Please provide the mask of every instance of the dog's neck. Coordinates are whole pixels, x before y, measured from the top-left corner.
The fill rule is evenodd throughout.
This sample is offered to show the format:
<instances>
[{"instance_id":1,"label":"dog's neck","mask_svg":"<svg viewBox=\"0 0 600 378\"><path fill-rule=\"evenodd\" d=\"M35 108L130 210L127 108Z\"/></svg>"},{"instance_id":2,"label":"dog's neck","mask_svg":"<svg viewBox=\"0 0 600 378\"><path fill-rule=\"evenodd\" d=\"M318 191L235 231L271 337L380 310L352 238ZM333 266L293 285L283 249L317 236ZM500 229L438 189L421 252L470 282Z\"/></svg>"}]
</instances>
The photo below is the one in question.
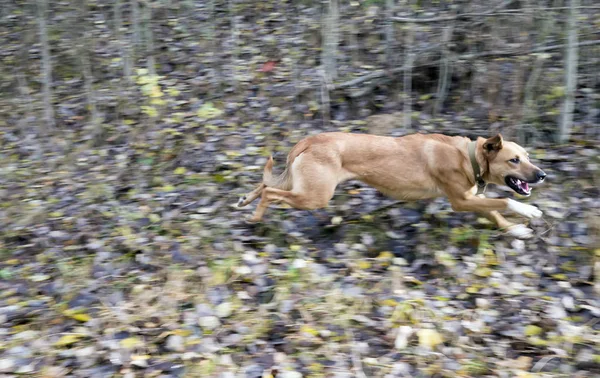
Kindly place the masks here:
<instances>
[{"instance_id":1,"label":"dog's neck","mask_svg":"<svg viewBox=\"0 0 600 378\"><path fill-rule=\"evenodd\" d=\"M485 166L486 161L478 152L480 149L480 142L478 138L477 140L469 142L467 146L468 151L468 155L473 171L475 183L477 187L477 194L481 194L485 191L487 184L485 177L487 170Z\"/></svg>"}]
</instances>

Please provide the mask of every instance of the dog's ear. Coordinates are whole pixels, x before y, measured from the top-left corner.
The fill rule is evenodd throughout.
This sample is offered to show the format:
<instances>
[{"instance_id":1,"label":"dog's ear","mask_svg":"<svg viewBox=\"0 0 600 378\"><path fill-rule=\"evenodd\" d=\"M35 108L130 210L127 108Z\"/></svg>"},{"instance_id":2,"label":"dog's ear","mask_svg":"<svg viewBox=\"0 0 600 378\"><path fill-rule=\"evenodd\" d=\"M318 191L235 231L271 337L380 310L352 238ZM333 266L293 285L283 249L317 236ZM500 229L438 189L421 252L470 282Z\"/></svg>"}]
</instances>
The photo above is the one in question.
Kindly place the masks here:
<instances>
[{"instance_id":1,"label":"dog's ear","mask_svg":"<svg viewBox=\"0 0 600 378\"><path fill-rule=\"evenodd\" d=\"M503 139L500 133L495 136L485 140L483 144L483 148L485 152L487 152L498 151L502 149L503 145Z\"/></svg>"}]
</instances>

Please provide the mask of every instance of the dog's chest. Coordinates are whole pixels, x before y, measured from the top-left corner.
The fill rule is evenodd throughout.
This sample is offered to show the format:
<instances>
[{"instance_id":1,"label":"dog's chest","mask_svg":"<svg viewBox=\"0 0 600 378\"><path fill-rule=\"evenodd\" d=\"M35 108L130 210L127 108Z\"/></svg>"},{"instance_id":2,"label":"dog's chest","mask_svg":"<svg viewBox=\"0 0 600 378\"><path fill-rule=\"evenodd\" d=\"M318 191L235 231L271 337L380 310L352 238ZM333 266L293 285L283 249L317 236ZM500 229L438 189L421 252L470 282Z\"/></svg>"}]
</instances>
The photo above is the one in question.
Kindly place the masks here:
<instances>
[{"instance_id":1,"label":"dog's chest","mask_svg":"<svg viewBox=\"0 0 600 378\"><path fill-rule=\"evenodd\" d=\"M407 188L398 189L382 188L378 188L381 192L388 196L398 200L406 200L411 201L425 199L435 198L445 195L442 191L436 188L409 189Z\"/></svg>"}]
</instances>

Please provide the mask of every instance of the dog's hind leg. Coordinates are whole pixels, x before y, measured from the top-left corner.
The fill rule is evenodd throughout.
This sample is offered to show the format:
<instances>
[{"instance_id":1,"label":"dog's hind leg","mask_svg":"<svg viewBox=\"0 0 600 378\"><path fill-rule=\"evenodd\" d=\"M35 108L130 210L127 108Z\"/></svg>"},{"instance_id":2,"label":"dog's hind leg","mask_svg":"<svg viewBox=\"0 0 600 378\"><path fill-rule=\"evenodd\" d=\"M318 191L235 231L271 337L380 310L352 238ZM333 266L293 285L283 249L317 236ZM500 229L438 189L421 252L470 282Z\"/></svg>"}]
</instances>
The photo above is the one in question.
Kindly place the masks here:
<instances>
[{"instance_id":1,"label":"dog's hind leg","mask_svg":"<svg viewBox=\"0 0 600 378\"><path fill-rule=\"evenodd\" d=\"M261 183L252 191L245 196L239 199L237 206L238 207L243 207L247 205L259 197L266 186L264 183Z\"/></svg>"},{"instance_id":2,"label":"dog's hind leg","mask_svg":"<svg viewBox=\"0 0 600 378\"><path fill-rule=\"evenodd\" d=\"M287 191L270 187L266 187L262 193L262 198L253 215L248 221L251 222L258 222L261 220L270 204L276 202L283 202L296 209L307 210L312 210L326 207L333 194L327 195L312 193Z\"/></svg>"},{"instance_id":3,"label":"dog's hind leg","mask_svg":"<svg viewBox=\"0 0 600 378\"><path fill-rule=\"evenodd\" d=\"M297 159L299 164L294 163L293 171L293 183L290 191L269 187L264 188L262 192L262 198L249 222L260 222L269 205L274 202L284 202L296 209L309 210L313 210L326 207L329 201L333 196L338 182L332 178L336 177L335 169L324 165L320 165L310 161L307 159L300 165L301 159Z\"/></svg>"}]
</instances>

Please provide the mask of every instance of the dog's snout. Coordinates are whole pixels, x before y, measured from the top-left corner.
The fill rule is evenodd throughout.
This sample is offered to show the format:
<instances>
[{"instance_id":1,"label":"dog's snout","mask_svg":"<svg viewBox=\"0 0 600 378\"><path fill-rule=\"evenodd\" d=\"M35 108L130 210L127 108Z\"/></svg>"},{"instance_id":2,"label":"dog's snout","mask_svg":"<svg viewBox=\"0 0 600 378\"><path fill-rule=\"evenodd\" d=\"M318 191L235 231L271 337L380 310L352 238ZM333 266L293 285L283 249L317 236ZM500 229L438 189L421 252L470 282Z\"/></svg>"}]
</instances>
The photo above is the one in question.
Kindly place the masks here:
<instances>
[{"instance_id":1,"label":"dog's snout","mask_svg":"<svg viewBox=\"0 0 600 378\"><path fill-rule=\"evenodd\" d=\"M544 181L546 177L547 176L545 172L541 170L538 170L536 174L537 181L540 182Z\"/></svg>"}]
</instances>

